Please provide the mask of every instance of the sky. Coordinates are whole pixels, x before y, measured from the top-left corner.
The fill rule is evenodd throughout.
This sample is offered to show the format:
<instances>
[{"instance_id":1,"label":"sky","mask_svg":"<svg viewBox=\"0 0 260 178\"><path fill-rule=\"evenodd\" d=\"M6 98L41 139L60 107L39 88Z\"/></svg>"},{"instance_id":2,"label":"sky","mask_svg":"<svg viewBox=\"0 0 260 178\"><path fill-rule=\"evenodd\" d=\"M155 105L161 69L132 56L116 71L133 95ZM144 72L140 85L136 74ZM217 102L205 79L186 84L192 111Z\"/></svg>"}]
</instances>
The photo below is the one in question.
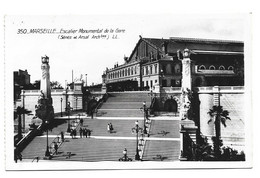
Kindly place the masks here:
<instances>
[{"instance_id":1,"label":"sky","mask_svg":"<svg viewBox=\"0 0 260 178\"><path fill-rule=\"evenodd\" d=\"M139 35L145 38L161 38L180 37L233 40L245 41L246 35L246 30L247 16L239 14L235 15L207 15L191 14L187 15L183 14L155 14L151 15L98 15L76 16L69 15L61 16L6 16L5 21L5 55L8 71L10 74L14 71L26 69L31 76L31 83L41 79L41 56L47 55L50 59L50 77L51 81L59 81L64 87L65 81L72 82L72 69L74 79L87 74L87 85L101 83L101 76L106 67L111 68L117 62L122 65L124 56L130 56L131 53L139 39ZM47 33L43 34L29 33L30 29L56 29L55 33L51 34ZM88 33L79 33L79 29L90 30L99 30L99 34L92 31ZM61 35L66 36L77 37L77 39L61 39ZM89 39L79 39L79 35L89 35ZM104 37L97 39L92 39L92 35L102 35ZM67 32L74 29L75 33L62 33ZM113 34L117 38L112 40Z\"/></svg>"}]
</instances>

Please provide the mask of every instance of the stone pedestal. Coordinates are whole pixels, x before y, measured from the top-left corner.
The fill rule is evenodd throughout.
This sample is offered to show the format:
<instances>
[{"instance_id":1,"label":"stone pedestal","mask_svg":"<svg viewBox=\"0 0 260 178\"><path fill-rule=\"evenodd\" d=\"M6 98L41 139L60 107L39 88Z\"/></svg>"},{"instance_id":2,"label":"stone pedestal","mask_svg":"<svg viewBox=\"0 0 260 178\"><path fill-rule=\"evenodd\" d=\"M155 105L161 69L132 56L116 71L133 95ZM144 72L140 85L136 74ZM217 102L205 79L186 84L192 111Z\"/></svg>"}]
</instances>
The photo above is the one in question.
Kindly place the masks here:
<instances>
[{"instance_id":1,"label":"stone pedestal","mask_svg":"<svg viewBox=\"0 0 260 178\"><path fill-rule=\"evenodd\" d=\"M107 93L107 91L106 84L104 82L102 85L101 92L103 93Z\"/></svg>"},{"instance_id":2,"label":"stone pedestal","mask_svg":"<svg viewBox=\"0 0 260 178\"><path fill-rule=\"evenodd\" d=\"M190 155L194 154L193 151L193 147L195 143L196 145L196 133L198 128L195 125L194 121L187 119L185 120L181 120L180 125L180 145L181 153L180 158L179 156L180 161L186 161Z\"/></svg>"}]
</instances>

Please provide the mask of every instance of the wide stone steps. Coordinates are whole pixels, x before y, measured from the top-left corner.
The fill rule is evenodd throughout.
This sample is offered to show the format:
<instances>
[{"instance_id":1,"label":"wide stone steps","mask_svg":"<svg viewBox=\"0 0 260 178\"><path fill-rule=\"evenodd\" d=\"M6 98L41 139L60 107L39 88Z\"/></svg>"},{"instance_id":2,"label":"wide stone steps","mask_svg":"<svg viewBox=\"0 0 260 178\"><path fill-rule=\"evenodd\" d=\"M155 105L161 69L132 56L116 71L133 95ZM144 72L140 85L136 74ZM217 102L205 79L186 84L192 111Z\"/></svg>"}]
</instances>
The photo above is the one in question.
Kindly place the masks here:
<instances>
[{"instance_id":1,"label":"wide stone steps","mask_svg":"<svg viewBox=\"0 0 260 178\"><path fill-rule=\"evenodd\" d=\"M150 141L146 141L145 149L143 157L143 160L156 161L176 161L179 159L180 153L180 142L178 141L173 141L155 140L148 140Z\"/></svg>"},{"instance_id":2,"label":"wide stone steps","mask_svg":"<svg viewBox=\"0 0 260 178\"><path fill-rule=\"evenodd\" d=\"M127 120L114 119L95 119L85 118L82 127L87 128L91 130L91 138L79 138L79 130L80 126L77 127L77 138L73 139L71 137L68 133L65 133L65 141L60 146L58 150L58 154L53 156L53 160L60 161L86 161L90 162L95 161L118 161L119 158L123 156L123 151L126 147L128 151L128 156L134 160L136 152L136 133L132 133L132 130L135 126L135 120L131 119ZM144 149L143 159L153 161L169 161L178 160L179 152L179 133L176 131L179 126L179 121L173 120L151 120L151 135L146 142ZM22 154L24 159L29 159L33 160L37 155L41 160L44 157L46 149L46 133L43 133L43 136L38 136L23 150ZM49 144L53 141L56 134L67 129L67 122L65 122L49 131ZM109 133L107 130L107 124L111 122L114 128L114 133ZM143 117L138 118L139 126L143 128ZM161 158L156 158L159 154ZM161 132L163 129L165 133Z\"/></svg>"},{"instance_id":3,"label":"wide stone steps","mask_svg":"<svg viewBox=\"0 0 260 178\"><path fill-rule=\"evenodd\" d=\"M139 110L141 109L101 109L103 108L99 109L97 113L97 117L143 117L144 113Z\"/></svg>"},{"instance_id":4,"label":"wide stone steps","mask_svg":"<svg viewBox=\"0 0 260 178\"><path fill-rule=\"evenodd\" d=\"M119 158L123 156L123 152L124 148L127 148L128 152L128 156L132 158L134 161L135 149L135 140L130 140L108 139L110 140L102 139L83 138L79 139L70 139L69 143L60 148L59 153L60 151L60 153L52 159L56 160L60 160L65 161L65 160L72 161L86 161L90 162L95 161L118 161ZM68 151L69 152L71 153L71 157L69 159L68 155ZM105 145L103 146L100 145Z\"/></svg>"},{"instance_id":5,"label":"wide stone steps","mask_svg":"<svg viewBox=\"0 0 260 178\"><path fill-rule=\"evenodd\" d=\"M148 93L136 92L123 92L115 93L117 92L113 93L109 93L108 96L109 96L106 102L103 103L100 109L98 109L97 116L100 117L121 117L119 116L126 117L141 117L144 115L143 114L140 110L141 107L143 107L143 102L146 102L146 106L150 108L151 100L151 99Z\"/></svg>"},{"instance_id":6,"label":"wide stone steps","mask_svg":"<svg viewBox=\"0 0 260 178\"><path fill-rule=\"evenodd\" d=\"M126 102L128 103L124 102L105 102L104 104L103 102L102 109L141 109L139 108L143 107L143 103L141 102ZM148 106L150 106L150 102L149 102L145 104Z\"/></svg>"},{"instance_id":7,"label":"wide stone steps","mask_svg":"<svg viewBox=\"0 0 260 178\"><path fill-rule=\"evenodd\" d=\"M137 120L122 120L98 119L85 119L83 124L83 128L86 128L91 130L92 131L91 134L93 136L100 136L119 137L133 137L136 135L132 133L132 128L136 127L135 126L135 121ZM109 133L107 130L107 125L110 123L112 123L114 129L112 133ZM139 125L141 127L143 127L143 118L139 118L141 119L138 119ZM79 129L81 127L78 127L78 131ZM79 131L78 134L76 135L79 135Z\"/></svg>"},{"instance_id":8,"label":"wide stone steps","mask_svg":"<svg viewBox=\"0 0 260 178\"><path fill-rule=\"evenodd\" d=\"M169 138L179 138L180 136L179 120L152 120L151 124L151 128L150 137L154 137Z\"/></svg>"}]
</instances>

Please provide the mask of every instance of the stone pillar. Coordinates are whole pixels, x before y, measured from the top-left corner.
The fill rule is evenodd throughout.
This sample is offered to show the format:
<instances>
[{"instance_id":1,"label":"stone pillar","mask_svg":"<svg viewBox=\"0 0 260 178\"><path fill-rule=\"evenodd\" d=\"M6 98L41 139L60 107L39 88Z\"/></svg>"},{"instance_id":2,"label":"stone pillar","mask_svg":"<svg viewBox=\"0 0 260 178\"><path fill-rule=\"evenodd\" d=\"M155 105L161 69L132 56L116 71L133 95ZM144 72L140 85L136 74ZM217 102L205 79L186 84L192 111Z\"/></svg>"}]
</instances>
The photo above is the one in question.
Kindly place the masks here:
<instances>
[{"instance_id":1,"label":"stone pillar","mask_svg":"<svg viewBox=\"0 0 260 178\"><path fill-rule=\"evenodd\" d=\"M180 116L182 120L183 120L187 119L188 115L188 111L190 107L189 92L191 92L191 67L190 52L188 49L184 49L183 53L182 66L182 90L181 101L181 105Z\"/></svg>"},{"instance_id":2,"label":"stone pillar","mask_svg":"<svg viewBox=\"0 0 260 178\"><path fill-rule=\"evenodd\" d=\"M45 98L51 98L51 94L50 81L50 75L49 68L50 70L49 61L49 57L47 56L40 58L42 59L42 63L41 67L42 73L41 84L40 89L42 94L44 94Z\"/></svg>"},{"instance_id":3,"label":"stone pillar","mask_svg":"<svg viewBox=\"0 0 260 178\"><path fill-rule=\"evenodd\" d=\"M40 87L41 91L40 91L41 93L38 99L38 105L36 105L36 116L39 118L45 123L45 121L49 121L53 120L54 116L54 110L52 104L51 90L50 83L50 73L49 68L50 70L49 61L49 57L47 56L41 58L42 62L41 68L42 72L41 86Z\"/></svg>"},{"instance_id":4,"label":"stone pillar","mask_svg":"<svg viewBox=\"0 0 260 178\"><path fill-rule=\"evenodd\" d=\"M190 50L188 49L184 49L183 53L182 68L182 88L183 88L191 90L191 67Z\"/></svg>"}]
</instances>

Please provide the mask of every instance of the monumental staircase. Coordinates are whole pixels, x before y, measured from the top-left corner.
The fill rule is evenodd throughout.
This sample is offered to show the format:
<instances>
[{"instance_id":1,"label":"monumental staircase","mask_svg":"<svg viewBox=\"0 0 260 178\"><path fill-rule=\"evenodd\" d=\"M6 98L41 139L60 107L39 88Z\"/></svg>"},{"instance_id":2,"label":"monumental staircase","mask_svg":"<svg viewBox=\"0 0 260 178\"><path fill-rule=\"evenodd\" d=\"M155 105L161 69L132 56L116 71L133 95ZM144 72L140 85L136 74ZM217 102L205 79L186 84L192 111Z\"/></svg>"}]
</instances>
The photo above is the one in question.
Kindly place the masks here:
<instances>
[{"instance_id":1,"label":"monumental staircase","mask_svg":"<svg viewBox=\"0 0 260 178\"><path fill-rule=\"evenodd\" d=\"M143 117L143 113L141 109L139 109L143 107L143 102L145 102L147 107L150 107L151 103L151 97L148 93L150 92L137 91L133 91L135 92L112 92L108 93L108 98L97 111L97 117Z\"/></svg>"}]
</instances>

